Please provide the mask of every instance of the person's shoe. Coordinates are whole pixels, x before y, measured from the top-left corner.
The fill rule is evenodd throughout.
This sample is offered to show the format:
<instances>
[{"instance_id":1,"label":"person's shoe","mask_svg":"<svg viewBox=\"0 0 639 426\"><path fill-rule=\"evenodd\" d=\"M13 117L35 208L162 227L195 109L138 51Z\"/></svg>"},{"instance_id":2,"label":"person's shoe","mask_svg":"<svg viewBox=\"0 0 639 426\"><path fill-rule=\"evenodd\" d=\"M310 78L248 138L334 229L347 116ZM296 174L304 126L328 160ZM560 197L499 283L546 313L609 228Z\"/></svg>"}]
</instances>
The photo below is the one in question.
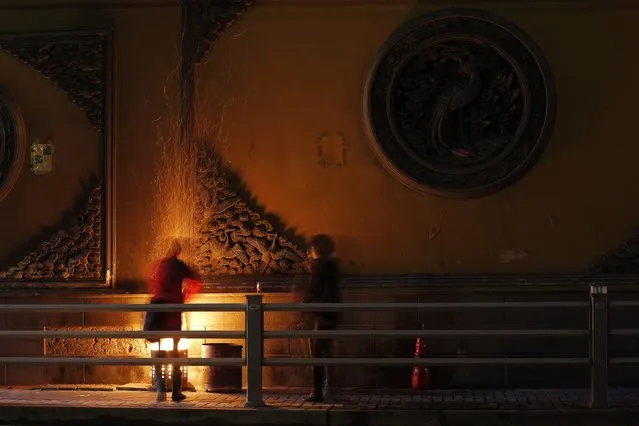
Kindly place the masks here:
<instances>
[{"instance_id":1,"label":"person's shoe","mask_svg":"<svg viewBox=\"0 0 639 426\"><path fill-rule=\"evenodd\" d=\"M183 401L187 397L181 392L182 388L182 376L181 371L179 366L174 366L173 369L175 372L172 383L172 401L176 402Z\"/></svg>"},{"instance_id":2,"label":"person's shoe","mask_svg":"<svg viewBox=\"0 0 639 426\"><path fill-rule=\"evenodd\" d=\"M315 393L313 393L308 396L308 397L304 399L305 402L318 403L323 402L323 397L321 394Z\"/></svg>"},{"instance_id":3,"label":"person's shoe","mask_svg":"<svg viewBox=\"0 0 639 426\"><path fill-rule=\"evenodd\" d=\"M162 392L157 392L156 401L157 402L163 402L167 400L167 396L166 393Z\"/></svg>"},{"instance_id":4,"label":"person's shoe","mask_svg":"<svg viewBox=\"0 0 639 426\"><path fill-rule=\"evenodd\" d=\"M173 393L171 398L173 400L171 401L178 402L182 401L187 398L186 397L183 393L179 392L181 393L174 394Z\"/></svg>"}]
</instances>

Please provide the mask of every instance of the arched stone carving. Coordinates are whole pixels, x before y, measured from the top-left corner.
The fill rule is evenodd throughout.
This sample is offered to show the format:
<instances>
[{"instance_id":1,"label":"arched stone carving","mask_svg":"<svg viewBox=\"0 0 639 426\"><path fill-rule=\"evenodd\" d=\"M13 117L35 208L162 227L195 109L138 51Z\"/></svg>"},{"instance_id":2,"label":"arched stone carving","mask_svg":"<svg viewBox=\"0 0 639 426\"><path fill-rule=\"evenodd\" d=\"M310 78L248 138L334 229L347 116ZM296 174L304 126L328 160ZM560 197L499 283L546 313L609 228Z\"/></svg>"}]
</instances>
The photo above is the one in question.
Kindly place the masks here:
<instances>
[{"instance_id":1,"label":"arched stone carving","mask_svg":"<svg viewBox=\"0 0 639 426\"><path fill-rule=\"evenodd\" d=\"M0 90L0 202L7 196L15 184L22 170L25 161L26 143L23 119L21 114L9 97Z\"/></svg>"},{"instance_id":2,"label":"arched stone carving","mask_svg":"<svg viewBox=\"0 0 639 426\"><path fill-rule=\"evenodd\" d=\"M556 97L552 73L540 50L531 39L513 24L488 12L471 9L448 9L422 16L400 27L382 47L366 84L364 108L367 128L373 149L384 166L404 184L419 191L449 197L461 198L483 196L500 190L516 181L533 165L545 148L553 130L556 112Z\"/></svg>"}]
</instances>

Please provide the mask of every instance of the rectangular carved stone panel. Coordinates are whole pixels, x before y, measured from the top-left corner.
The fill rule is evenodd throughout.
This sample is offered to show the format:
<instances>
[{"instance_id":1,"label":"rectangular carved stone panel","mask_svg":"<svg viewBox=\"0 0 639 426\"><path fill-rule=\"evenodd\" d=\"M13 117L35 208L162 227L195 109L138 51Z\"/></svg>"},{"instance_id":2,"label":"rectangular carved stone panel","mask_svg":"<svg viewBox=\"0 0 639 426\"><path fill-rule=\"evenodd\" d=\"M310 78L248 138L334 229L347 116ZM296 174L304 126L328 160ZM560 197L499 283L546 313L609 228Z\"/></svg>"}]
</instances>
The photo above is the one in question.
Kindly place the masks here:
<instances>
[{"instance_id":1,"label":"rectangular carved stone panel","mask_svg":"<svg viewBox=\"0 0 639 426\"><path fill-rule=\"evenodd\" d=\"M47 221L52 228L29 234L28 246L18 248L0 268L0 282L3 286L40 287L72 281L106 283L110 261L108 216L110 198L108 191L110 172L111 114L112 34L110 30L91 30L87 31L59 31L53 32L4 34L0 35L0 51L11 55L25 65L36 71L64 94L84 115L99 144L96 162L99 166L91 169L91 177L82 177L83 192L77 195L77 205L65 208L57 221Z\"/></svg>"},{"instance_id":2,"label":"rectangular carved stone panel","mask_svg":"<svg viewBox=\"0 0 639 426\"><path fill-rule=\"evenodd\" d=\"M150 356L150 349L148 343L142 339L131 339L91 338L87 339L65 338L52 338L45 339L44 348L46 356L99 357L124 357L141 358ZM116 384L148 382L150 374L150 367L128 366L96 366L92 365L80 366L50 365L45 368L44 375L48 383L101 383ZM102 326L104 327L47 327L46 330L91 331L134 331L133 327Z\"/></svg>"}]
</instances>

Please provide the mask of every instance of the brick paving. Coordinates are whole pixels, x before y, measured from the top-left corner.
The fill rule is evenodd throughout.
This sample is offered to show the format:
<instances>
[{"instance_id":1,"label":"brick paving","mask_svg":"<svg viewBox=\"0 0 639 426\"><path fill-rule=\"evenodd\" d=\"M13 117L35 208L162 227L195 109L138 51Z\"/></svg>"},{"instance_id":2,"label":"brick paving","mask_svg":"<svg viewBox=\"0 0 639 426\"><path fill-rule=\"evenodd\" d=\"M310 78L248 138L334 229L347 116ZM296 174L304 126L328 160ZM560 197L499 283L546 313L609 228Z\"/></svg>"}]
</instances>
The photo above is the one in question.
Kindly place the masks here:
<instances>
[{"instance_id":1,"label":"brick paving","mask_svg":"<svg viewBox=\"0 0 639 426\"><path fill-rule=\"evenodd\" d=\"M583 389L518 389L514 390L438 390L416 393L411 392L371 391L343 391L337 393L334 401L323 403L304 403L305 392L265 392L265 403L272 408L291 410L345 410L366 411L389 410L579 410L588 408L589 390ZM103 390L39 390L6 388L0 390L0 407L69 407L92 408L130 408L185 409L236 410L244 408L244 394L219 394L200 391L187 393L188 399L180 403L175 403L171 401L156 403L154 393L141 391ZM610 409L639 409L639 389L618 389L609 391Z\"/></svg>"}]
</instances>

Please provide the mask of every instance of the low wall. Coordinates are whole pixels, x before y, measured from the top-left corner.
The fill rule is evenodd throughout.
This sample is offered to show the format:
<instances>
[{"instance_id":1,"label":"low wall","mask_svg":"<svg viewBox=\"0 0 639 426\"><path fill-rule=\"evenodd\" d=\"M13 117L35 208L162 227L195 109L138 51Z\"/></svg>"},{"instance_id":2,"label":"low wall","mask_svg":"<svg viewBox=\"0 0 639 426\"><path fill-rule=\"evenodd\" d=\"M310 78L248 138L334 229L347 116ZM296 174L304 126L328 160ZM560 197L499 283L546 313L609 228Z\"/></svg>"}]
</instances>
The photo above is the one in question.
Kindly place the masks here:
<instances>
[{"instance_id":1,"label":"low wall","mask_svg":"<svg viewBox=\"0 0 639 426\"><path fill-rule=\"evenodd\" d=\"M345 312L340 327L347 329L415 329L421 324L433 329L480 329L587 328L589 311L585 309L490 309L450 312ZM584 285L571 286L490 288L471 289L452 285L427 288L420 285L381 285L373 291L370 287L351 287L343 290L343 302L420 302L588 300L588 288ZM589 382L588 366L518 366L440 367L432 369L433 386L441 388L468 387L520 387L587 386ZM586 338L444 338L428 340L429 356L478 356L588 356L589 344ZM15 385L70 383L113 384L150 382L150 367L29 365L13 366L6 365L0 368L0 384ZM151 350L143 339L14 339L0 341L0 356L148 356ZM144 314L131 312L37 313L6 313L0 316L0 328L12 330L53 328L101 330L118 329L136 330L141 328ZM146 303L147 295L82 292L77 291L6 294L0 297L3 303L66 303L125 304ZM346 387L410 387L411 367L337 367L336 385ZM413 355L414 339L371 338L348 338L337 343L337 353L349 357L409 357ZM190 313L185 315L185 328L192 330L242 330L244 326L244 313ZM265 367L265 387L303 387L309 385L310 372L304 367ZM264 343L267 356L289 357L306 355L305 344L301 339L269 339ZM265 314L266 330L293 329L299 320L299 313L270 312ZM639 380L639 370L631 367L611 366L611 385L629 385ZM636 339L611 338L610 347L613 356L636 356L639 350ZM211 293L201 294L196 302L219 303L244 303L245 293ZM611 327L639 327L632 310L613 310L610 319ZM265 303L293 301L293 295L288 292L266 293ZM202 385L202 367L189 367L189 381L197 387ZM200 357L203 339L189 339L189 356ZM617 292L610 297L625 298L630 297L627 293ZM241 341L223 340L241 345ZM208 339L208 343L222 340Z\"/></svg>"}]
</instances>

